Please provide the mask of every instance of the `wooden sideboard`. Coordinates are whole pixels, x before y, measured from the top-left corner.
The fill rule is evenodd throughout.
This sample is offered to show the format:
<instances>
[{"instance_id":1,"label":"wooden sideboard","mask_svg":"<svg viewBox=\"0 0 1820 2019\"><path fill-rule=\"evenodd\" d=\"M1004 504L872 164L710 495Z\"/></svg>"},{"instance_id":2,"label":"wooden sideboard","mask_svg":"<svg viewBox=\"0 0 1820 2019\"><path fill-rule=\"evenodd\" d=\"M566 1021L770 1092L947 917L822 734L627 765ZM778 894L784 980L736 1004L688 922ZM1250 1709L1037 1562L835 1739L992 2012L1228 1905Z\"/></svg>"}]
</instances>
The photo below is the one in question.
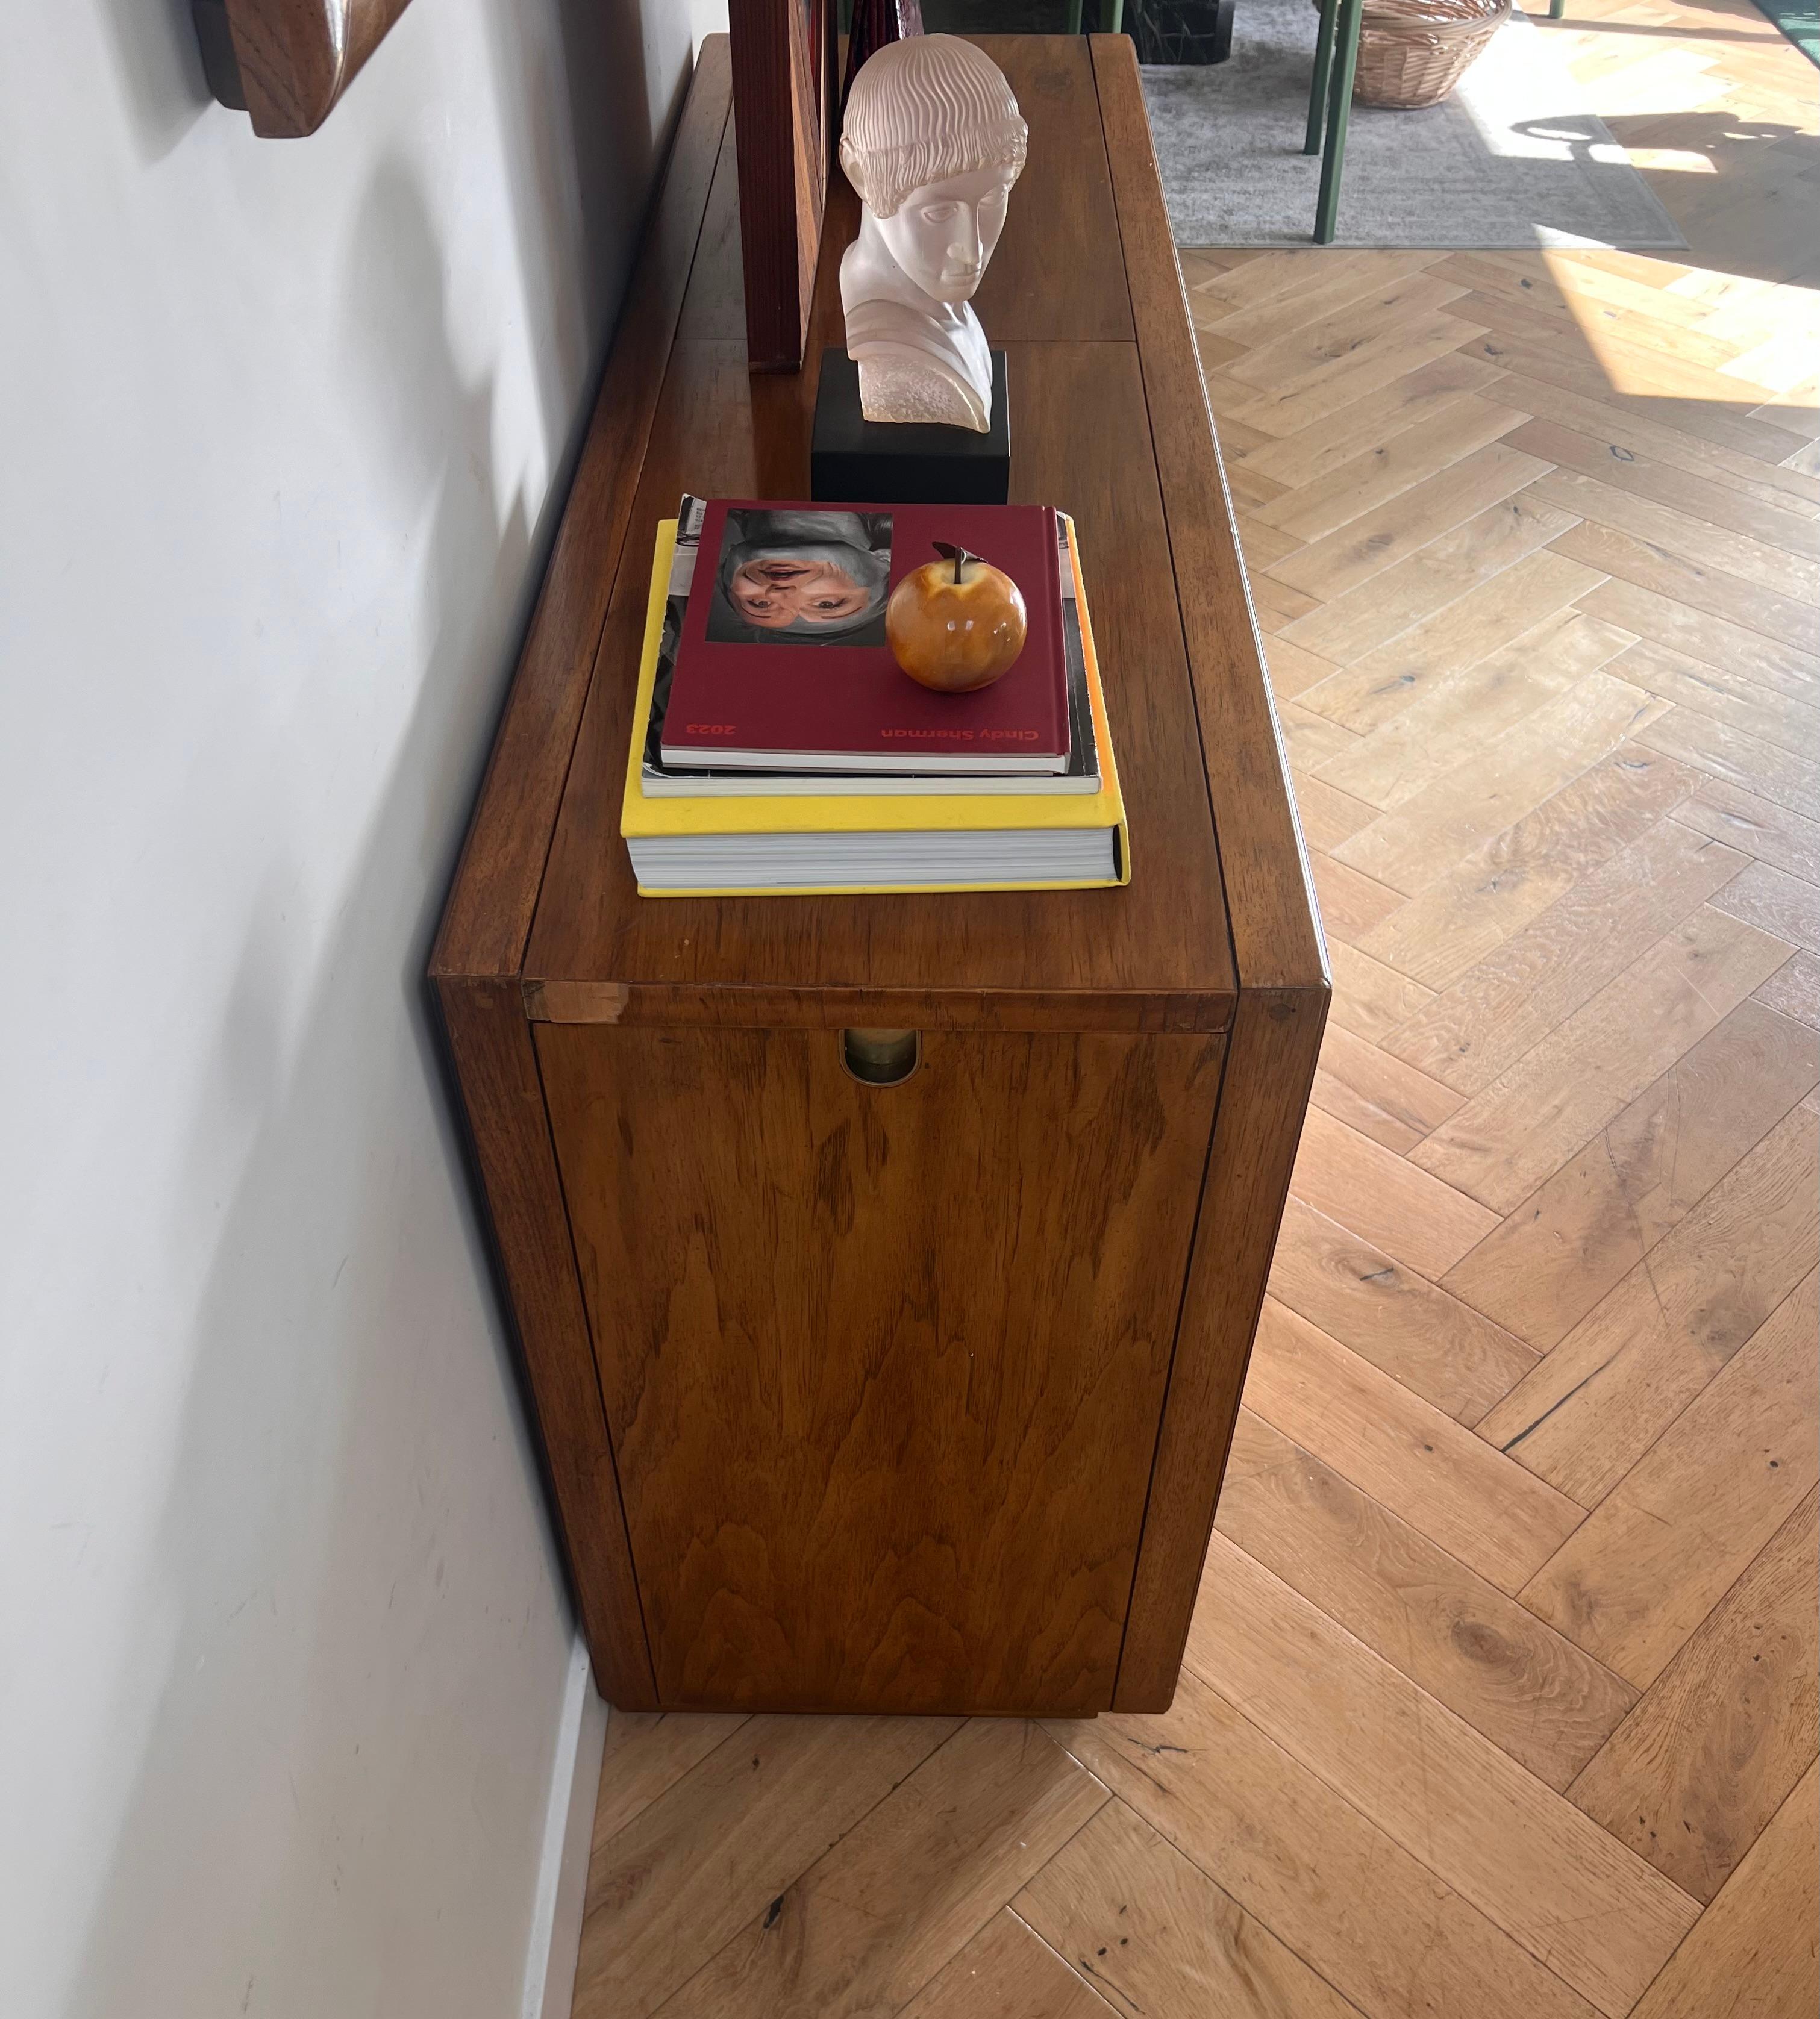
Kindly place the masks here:
<instances>
[{"instance_id":1,"label":"wooden sideboard","mask_svg":"<svg viewBox=\"0 0 1820 2019\"><path fill-rule=\"evenodd\" d=\"M636 895L617 821L654 527L682 493L804 497L818 361L840 332L836 270L857 206L836 179L803 374L749 373L725 42L704 48L439 935L432 966L597 1679L621 1707L1053 1713L1162 1709L1173 1694L1330 992L1321 941L1129 41L1119 37L992 38L1031 126L1030 161L977 306L1010 361L1013 496L1075 513L1133 838L1129 888L1079 892L652 901ZM862 1086L841 1063L846 1027L918 1030L923 1062L901 1086Z\"/></svg>"}]
</instances>

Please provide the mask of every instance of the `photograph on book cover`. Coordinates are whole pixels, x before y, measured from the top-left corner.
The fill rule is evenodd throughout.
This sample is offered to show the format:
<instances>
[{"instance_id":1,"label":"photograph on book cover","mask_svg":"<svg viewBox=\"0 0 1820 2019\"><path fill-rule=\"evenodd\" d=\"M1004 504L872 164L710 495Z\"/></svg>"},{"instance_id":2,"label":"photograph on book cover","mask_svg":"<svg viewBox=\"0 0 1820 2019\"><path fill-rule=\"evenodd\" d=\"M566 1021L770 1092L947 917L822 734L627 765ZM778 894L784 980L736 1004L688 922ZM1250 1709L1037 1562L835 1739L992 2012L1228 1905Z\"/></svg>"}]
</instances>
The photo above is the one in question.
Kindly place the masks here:
<instances>
[{"instance_id":1,"label":"photograph on book cover","mask_svg":"<svg viewBox=\"0 0 1820 2019\"><path fill-rule=\"evenodd\" d=\"M841 510L734 508L727 511L705 635L712 643L868 646L885 644L885 610L890 571L891 514Z\"/></svg>"}]
</instances>

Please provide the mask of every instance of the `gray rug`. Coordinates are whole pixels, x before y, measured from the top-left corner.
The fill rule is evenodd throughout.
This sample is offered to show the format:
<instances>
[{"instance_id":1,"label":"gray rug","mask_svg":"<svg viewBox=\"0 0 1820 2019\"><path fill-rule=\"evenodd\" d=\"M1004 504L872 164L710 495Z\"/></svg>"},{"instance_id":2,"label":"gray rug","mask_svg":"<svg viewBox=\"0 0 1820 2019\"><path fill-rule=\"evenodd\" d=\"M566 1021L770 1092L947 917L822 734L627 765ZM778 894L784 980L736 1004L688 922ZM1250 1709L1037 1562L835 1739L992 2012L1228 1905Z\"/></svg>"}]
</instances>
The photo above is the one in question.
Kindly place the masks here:
<instances>
[{"instance_id":1,"label":"gray rug","mask_svg":"<svg viewBox=\"0 0 1820 2019\"><path fill-rule=\"evenodd\" d=\"M1500 31L1447 101L1420 112L1353 107L1335 243L1372 248L1497 249L1593 245L1648 250L1683 248L1687 242L1601 121L1589 111L1557 45L1519 13ZM1300 247L1311 243L1320 159L1301 154L1318 16L1308 0L1238 0L1232 56L1224 65L1145 67L1143 81L1176 240L1185 248Z\"/></svg>"}]
</instances>

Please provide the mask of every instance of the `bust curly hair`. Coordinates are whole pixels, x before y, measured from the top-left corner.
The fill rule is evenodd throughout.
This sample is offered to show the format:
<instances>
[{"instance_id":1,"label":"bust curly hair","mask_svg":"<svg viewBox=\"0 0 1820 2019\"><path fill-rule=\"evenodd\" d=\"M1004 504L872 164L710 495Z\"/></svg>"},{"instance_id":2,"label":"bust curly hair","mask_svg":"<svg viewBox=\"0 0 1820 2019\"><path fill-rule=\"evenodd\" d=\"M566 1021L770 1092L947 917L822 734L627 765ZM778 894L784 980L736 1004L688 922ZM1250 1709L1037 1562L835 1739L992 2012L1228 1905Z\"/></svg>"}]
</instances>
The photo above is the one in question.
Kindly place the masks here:
<instances>
[{"instance_id":1,"label":"bust curly hair","mask_svg":"<svg viewBox=\"0 0 1820 2019\"><path fill-rule=\"evenodd\" d=\"M855 77L845 110L839 150L841 165L864 203L877 217L893 216L911 192L929 183L989 166L1021 172L1027 155L1028 129L1006 81L996 63L973 44L954 35L915 35L882 46L865 63Z\"/></svg>"}]
</instances>

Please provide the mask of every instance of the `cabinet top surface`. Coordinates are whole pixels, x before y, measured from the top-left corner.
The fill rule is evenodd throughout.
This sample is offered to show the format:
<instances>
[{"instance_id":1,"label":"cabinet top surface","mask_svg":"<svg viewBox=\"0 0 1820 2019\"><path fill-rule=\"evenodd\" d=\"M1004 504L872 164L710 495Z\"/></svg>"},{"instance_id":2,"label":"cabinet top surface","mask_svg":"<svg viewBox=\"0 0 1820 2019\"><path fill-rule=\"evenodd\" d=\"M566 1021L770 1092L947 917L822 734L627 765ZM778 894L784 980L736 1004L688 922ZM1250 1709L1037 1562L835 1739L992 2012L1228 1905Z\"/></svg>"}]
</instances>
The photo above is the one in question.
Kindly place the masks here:
<instances>
[{"instance_id":1,"label":"cabinet top surface","mask_svg":"<svg viewBox=\"0 0 1820 2019\"><path fill-rule=\"evenodd\" d=\"M735 154L722 46L703 53L437 948L437 973L521 975L536 1013L615 1017L589 1003L687 1003L686 1020L738 1020L738 1002L1023 997L1053 1005L1125 1005L1118 1021L1217 1028L1230 1019L1240 984L1321 984L1322 966L1278 740L1127 43L1039 36L988 39L1031 126L1029 160L977 306L992 343L1009 353L1013 500L1055 503L1073 513L1133 845L1129 886L1080 892L649 900L637 896L618 822L655 529L682 494L807 497L810 430L821 348L841 342L838 259L857 228L857 202L838 172L832 178L804 368L799 375L753 375L745 364ZM1235 871L1247 890L1229 918L1227 889Z\"/></svg>"}]
</instances>

